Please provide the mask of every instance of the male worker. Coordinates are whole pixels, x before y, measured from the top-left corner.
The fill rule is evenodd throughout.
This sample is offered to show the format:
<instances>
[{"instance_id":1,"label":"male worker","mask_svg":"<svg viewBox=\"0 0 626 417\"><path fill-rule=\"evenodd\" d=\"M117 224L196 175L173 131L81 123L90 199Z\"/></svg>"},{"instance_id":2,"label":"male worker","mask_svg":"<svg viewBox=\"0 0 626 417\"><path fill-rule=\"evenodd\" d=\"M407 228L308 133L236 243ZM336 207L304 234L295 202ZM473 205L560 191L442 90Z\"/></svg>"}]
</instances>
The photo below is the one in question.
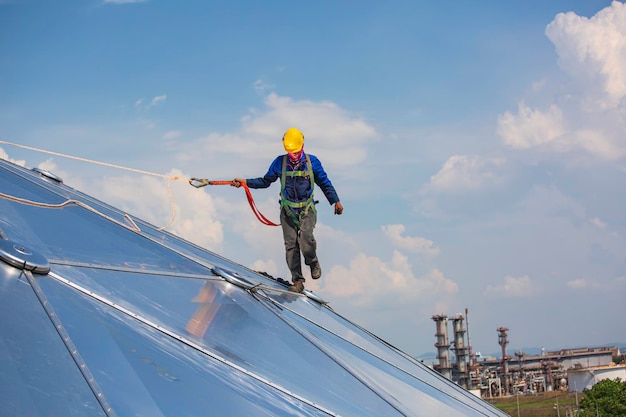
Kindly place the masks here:
<instances>
[{"instance_id":1,"label":"male worker","mask_svg":"<svg viewBox=\"0 0 626 417\"><path fill-rule=\"evenodd\" d=\"M303 292L305 279L302 273L300 252L304 256L305 264L310 266L312 279L319 279L322 273L316 253L316 241L313 234L317 216L313 193L314 183L320 187L330 204L334 206L334 214L342 215L343 207L335 190L320 162L316 156L303 153L304 135L297 128L290 128L285 133L282 140L284 148L287 154L278 156L271 164L266 174L262 177L251 179L234 178L230 185L238 187L245 183L249 188L267 188L280 177L281 182L280 203L281 208L280 217L286 253L286 260L292 276L292 284L289 288L290 291Z\"/></svg>"}]
</instances>

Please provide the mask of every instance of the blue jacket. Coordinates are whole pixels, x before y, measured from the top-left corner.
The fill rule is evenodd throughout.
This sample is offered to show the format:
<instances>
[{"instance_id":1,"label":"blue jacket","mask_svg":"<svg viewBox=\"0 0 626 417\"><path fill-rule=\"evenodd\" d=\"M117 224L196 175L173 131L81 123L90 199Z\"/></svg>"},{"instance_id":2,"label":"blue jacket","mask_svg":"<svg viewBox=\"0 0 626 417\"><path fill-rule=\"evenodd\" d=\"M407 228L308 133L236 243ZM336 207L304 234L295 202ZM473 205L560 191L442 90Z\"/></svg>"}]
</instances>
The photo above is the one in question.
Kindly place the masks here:
<instances>
[{"instance_id":1,"label":"blue jacket","mask_svg":"<svg viewBox=\"0 0 626 417\"><path fill-rule=\"evenodd\" d=\"M293 202L303 202L308 200L312 193L310 178L306 176L298 177L286 177L285 182L284 198ZM315 155L308 154L311 164L315 183L322 191L331 205L340 201L335 189L323 168L321 163ZM246 179L246 183L249 188L267 188L274 182L282 177L282 172L283 158L287 155L279 155L271 164L267 172L263 177ZM297 168L300 171L307 171L308 167L306 161L305 154L303 153L301 162ZM286 167L287 171L293 171L294 167L287 158L287 163Z\"/></svg>"}]
</instances>

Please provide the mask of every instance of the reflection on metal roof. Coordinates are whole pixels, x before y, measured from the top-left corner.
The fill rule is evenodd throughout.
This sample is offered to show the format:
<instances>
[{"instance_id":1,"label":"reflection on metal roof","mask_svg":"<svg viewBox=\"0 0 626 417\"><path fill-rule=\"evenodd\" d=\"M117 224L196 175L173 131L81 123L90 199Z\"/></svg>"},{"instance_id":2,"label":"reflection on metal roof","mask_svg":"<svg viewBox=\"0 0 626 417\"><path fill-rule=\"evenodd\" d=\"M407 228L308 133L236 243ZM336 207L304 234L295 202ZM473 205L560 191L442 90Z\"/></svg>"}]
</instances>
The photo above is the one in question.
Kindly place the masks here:
<instances>
[{"instance_id":1,"label":"reflection on metal roof","mask_svg":"<svg viewBox=\"0 0 626 417\"><path fill-rule=\"evenodd\" d=\"M29 416L281 416L502 416L506 415L333 311L316 294L292 294L279 282L234 263L66 186L55 174L29 170L0 159L0 374L2 415Z\"/></svg>"}]
</instances>

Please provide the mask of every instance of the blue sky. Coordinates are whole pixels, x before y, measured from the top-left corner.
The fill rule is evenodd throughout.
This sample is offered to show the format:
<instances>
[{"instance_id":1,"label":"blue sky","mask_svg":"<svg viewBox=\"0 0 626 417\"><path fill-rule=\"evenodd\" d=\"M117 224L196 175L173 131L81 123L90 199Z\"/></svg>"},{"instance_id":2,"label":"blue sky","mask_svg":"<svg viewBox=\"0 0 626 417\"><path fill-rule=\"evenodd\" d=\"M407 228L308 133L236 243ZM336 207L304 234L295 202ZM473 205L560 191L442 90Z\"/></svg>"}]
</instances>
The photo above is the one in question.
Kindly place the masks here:
<instances>
[{"instance_id":1,"label":"blue sky","mask_svg":"<svg viewBox=\"0 0 626 417\"><path fill-rule=\"evenodd\" d=\"M555 349L625 341L626 243L626 7L623 2L593 1L424 2L420 1L220 2L198 1L76 1L0 0L0 140L167 175L221 179L262 176L281 149L281 132L294 125L306 136L305 150L320 157L346 208L343 216L335 216L322 195L316 232L324 278L306 283L343 314L412 355L435 350L433 314L454 315L469 308L473 349L484 352L498 352L496 327L508 326L512 349L540 346ZM286 277L281 230L259 224L250 211L242 191L229 187L194 188L179 180L171 185L177 216L168 230L245 265ZM65 182L162 227L172 216L166 180L1 145L0 156L30 167L40 166L62 176ZM277 184L268 190L254 190L255 199L266 217L278 221Z\"/></svg>"}]
</instances>

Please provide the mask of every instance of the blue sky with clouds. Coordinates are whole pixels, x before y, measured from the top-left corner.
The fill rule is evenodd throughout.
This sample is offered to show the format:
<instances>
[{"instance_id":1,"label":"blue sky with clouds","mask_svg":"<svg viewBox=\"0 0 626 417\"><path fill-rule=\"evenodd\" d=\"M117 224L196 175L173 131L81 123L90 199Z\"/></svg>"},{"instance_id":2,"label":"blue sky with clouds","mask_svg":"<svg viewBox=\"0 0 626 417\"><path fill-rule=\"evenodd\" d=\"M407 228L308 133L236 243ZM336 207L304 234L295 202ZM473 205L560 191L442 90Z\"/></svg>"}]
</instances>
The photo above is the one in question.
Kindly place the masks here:
<instances>
[{"instance_id":1,"label":"blue sky with clouds","mask_svg":"<svg viewBox=\"0 0 626 417\"><path fill-rule=\"evenodd\" d=\"M435 350L433 314L454 315L469 308L473 349L485 352L498 351L496 327L508 326L512 349L539 346L555 349L626 341L626 235L626 4L607 1L510 1L506 2L342 1L298 2L123 0L0 0L0 140L167 175L221 179L261 176L281 150L281 132L294 125L306 136L305 150L319 157L338 191L346 212L337 217L321 195L316 233L324 277L307 283L338 311L412 355ZM281 231L258 223L248 208L243 192L230 187L194 188L181 181L171 184L177 215L169 230L245 265L286 277ZM0 156L30 167L41 166L63 177L65 182L160 226L167 223L172 213L165 180L0 144ZM252 191L264 215L278 221L278 183L268 190Z\"/></svg>"}]
</instances>

